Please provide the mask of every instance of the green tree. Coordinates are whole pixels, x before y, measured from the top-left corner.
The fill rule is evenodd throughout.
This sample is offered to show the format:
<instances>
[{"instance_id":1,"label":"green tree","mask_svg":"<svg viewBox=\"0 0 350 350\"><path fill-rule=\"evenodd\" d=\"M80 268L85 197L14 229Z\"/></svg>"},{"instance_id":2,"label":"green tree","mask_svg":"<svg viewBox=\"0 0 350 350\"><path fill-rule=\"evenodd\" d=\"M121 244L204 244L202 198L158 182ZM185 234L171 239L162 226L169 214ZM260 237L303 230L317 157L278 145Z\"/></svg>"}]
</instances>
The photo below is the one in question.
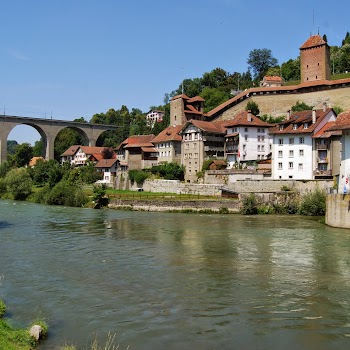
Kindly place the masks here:
<instances>
[{"instance_id":1,"label":"green tree","mask_svg":"<svg viewBox=\"0 0 350 350\"><path fill-rule=\"evenodd\" d=\"M260 113L259 107L257 103L252 100L249 100L247 104L245 110L248 111L250 110L253 115L258 116Z\"/></svg>"},{"instance_id":2,"label":"green tree","mask_svg":"<svg viewBox=\"0 0 350 350\"><path fill-rule=\"evenodd\" d=\"M205 105L204 112L207 112L213 109L230 98L229 94L220 90L216 88L205 87L202 91L200 95L206 101Z\"/></svg>"},{"instance_id":3,"label":"green tree","mask_svg":"<svg viewBox=\"0 0 350 350\"><path fill-rule=\"evenodd\" d=\"M38 157L42 156L43 157L45 156L44 149L44 143L42 137L39 141L35 141L35 143L33 147L33 155L34 157Z\"/></svg>"},{"instance_id":4,"label":"green tree","mask_svg":"<svg viewBox=\"0 0 350 350\"><path fill-rule=\"evenodd\" d=\"M297 101L297 103L293 106L291 107L291 111L294 112L298 112L308 110L312 110L313 108L313 106L310 106L305 103L306 102L301 102Z\"/></svg>"},{"instance_id":5,"label":"green tree","mask_svg":"<svg viewBox=\"0 0 350 350\"><path fill-rule=\"evenodd\" d=\"M299 57L295 59L290 59L286 62L281 64L281 68L282 76L285 81L296 81L300 80L300 57Z\"/></svg>"},{"instance_id":6,"label":"green tree","mask_svg":"<svg viewBox=\"0 0 350 350\"><path fill-rule=\"evenodd\" d=\"M5 178L6 188L7 188L7 192L11 194L15 200L23 200L29 196L31 192L32 186L32 180L29 174L25 168L17 168L10 170L7 174Z\"/></svg>"},{"instance_id":7,"label":"green tree","mask_svg":"<svg viewBox=\"0 0 350 350\"><path fill-rule=\"evenodd\" d=\"M0 178L4 178L8 172L12 169L12 165L7 161L0 163Z\"/></svg>"},{"instance_id":8,"label":"green tree","mask_svg":"<svg viewBox=\"0 0 350 350\"><path fill-rule=\"evenodd\" d=\"M32 146L28 143L22 143L17 146L15 150L14 159L15 164L19 167L22 167L28 164L32 158L33 156L33 150Z\"/></svg>"},{"instance_id":9,"label":"green tree","mask_svg":"<svg viewBox=\"0 0 350 350\"><path fill-rule=\"evenodd\" d=\"M55 159L59 161L60 159L61 154L65 152L67 149L73 145L83 145L84 141L81 135L77 130L70 128L66 128L62 130L61 130L56 137L54 143L54 155Z\"/></svg>"},{"instance_id":10,"label":"green tree","mask_svg":"<svg viewBox=\"0 0 350 350\"><path fill-rule=\"evenodd\" d=\"M265 48L263 49L255 49L250 52L249 55L247 62L249 66L252 70L254 74L255 79L260 81L263 77L269 68L277 66L278 62L277 59L272 56L272 54L271 50Z\"/></svg>"},{"instance_id":11,"label":"green tree","mask_svg":"<svg viewBox=\"0 0 350 350\"><path fill-rule=\"evenodd\" d=\"M7 150L8 154L12 155L16 154L15 153L16 148L18 145L17 141L13 140L8 140L7 143Z\"/></svg>"}]
</instances>

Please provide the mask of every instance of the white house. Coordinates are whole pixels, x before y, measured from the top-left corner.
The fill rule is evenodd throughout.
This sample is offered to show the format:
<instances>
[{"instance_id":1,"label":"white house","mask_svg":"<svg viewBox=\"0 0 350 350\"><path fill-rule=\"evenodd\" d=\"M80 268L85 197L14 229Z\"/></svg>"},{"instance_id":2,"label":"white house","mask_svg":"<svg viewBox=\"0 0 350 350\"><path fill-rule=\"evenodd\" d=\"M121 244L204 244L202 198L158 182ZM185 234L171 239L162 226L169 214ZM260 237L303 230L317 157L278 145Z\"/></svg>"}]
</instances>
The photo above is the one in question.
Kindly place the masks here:
<instances>
[{"instance_id":1,"label":"white house","mask_svg":"<svg viewBox=\"0 0 350 350\"><path fill-rule=\"evenodd\" d=\"M156 122L161 122L163 121L164 113L165 115L164 111L155 110L151 110L147 113L146 117L147 123L148 126L153 127Z\"/></svg>"},{"instance_id":2,"label":"white house","mask_svg":"<svg viewBox=\"0 0 350 350\"><path fill-rule=\"evenodd\" d=\"M96 163L94 167L95 168L97 172L102 172L103 174L103 179L101 182L108 184L112 184L117 172L117 170L119 166L119 160L117 159L102 159Z\"/></svg>"},{"instance_id":3,"label":"white house","mask_svg":"<svg viewBox=\"0 0 350 350\"><path fill-rule=\"evenodd\" d=\"M324 107L323 109L303 111L292 114L288 113L287 119L270 129L270 134L273 138L272 149L272 179L289 179L310 180L315 178L315 174L321 163L325 163L326 159L317 157L314 135L326 125L326 123L335 121L336 115L332 109Z\"/></svg>"},{"instance_id":4,"label":"white house","mask_svg":"<svg viewBox=\"0 0 350 350\"><path fill-rule=\"evenodd\" d=\"M225 156L227 160L227 167L232 168L234 164L241 161L244 162L252 160L258 160L267 159L271 151L271 142L269 133L269 129L274 125L265 122L255 116L249 111L242 111L236 115L234 119L225 121L224 125L227 131L225 138Z\"/></svg>"}]
</instances>

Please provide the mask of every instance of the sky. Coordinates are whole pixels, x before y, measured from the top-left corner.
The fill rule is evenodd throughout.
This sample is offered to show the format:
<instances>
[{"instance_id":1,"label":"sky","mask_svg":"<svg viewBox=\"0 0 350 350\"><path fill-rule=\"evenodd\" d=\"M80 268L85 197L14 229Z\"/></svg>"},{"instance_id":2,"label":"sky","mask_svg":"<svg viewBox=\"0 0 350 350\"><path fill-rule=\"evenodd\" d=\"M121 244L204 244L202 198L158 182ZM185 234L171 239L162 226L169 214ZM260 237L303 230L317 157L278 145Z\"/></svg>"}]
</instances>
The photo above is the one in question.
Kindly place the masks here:
<instances>
[{"instance_id":1,"label":"sky","mask_svg":"<svg viewBox=\"0 0 350 350\"><path fill-rule=\"evenodd\" d=\"M205 73L219 67L229 72L246 72L248 68L247 61L250 50L268 48L280 64L299 55L299 47L313 34L327 35L329 45L340 45L350 27L348 18L350 11L350 2L343 0L326 1L296 0L292 1L278 0L176 0L0 0L1 25L0 36L0 114L67 120L83 117L89 121L94 114L104 112L111 108L120 109L122 105L148 112L151 106L163 105L164 95L178 88L183 79L200 77ZM16 126L10 134L8 139L34 144L41 136L31 127Z\"/></svg>"}]
</instances>

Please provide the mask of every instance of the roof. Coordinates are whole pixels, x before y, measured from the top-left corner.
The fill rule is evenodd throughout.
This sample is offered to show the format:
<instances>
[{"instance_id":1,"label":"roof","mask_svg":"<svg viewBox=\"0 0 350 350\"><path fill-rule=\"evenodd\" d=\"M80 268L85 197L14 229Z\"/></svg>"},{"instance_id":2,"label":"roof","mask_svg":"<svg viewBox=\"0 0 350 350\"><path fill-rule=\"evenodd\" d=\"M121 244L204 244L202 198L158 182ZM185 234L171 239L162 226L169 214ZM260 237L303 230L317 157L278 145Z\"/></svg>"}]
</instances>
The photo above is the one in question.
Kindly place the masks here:
<instances>
[{"instance_id":1,"label":"roof","mask_svg":"<svg viewBox=\"0 0 350 350\"><path fill-rule=\"evenodd\" d=\"M316 128L319 124L325 117L327 115L333 111L330 107L325 110L321 109L316 110L316 122L312 124L312 110L308 110L304 111L296 112L291 115L289 119L277 124L269 130L270 134L312 134ZM304 123L309 123L308 128L304 129ZM297 129L294 129L293 125L297 125ZM280 128L282 125L284 129L280 130Z\"/></svg>"},{"instance_id":2,"label":"roof","mask_svg":"<svg viewBox=\"0 0 350 350\"><path fill-rule=\"evenodd\" d=\"M155 136L153 135L155 134L151 134L147 135L135 135L131 136L122 142L123 143L117 147L121 148L119 147L123 144L125 149L131 148L144 147L152 147L154 146L152 142L151 142Z\"/></svg>"},{"instance_id":3,"label":"roof","mask_svg":"<svg viewBox=\"0 0 350 350\"><path fill-rule=\"evenodd\" d=\"M32 158L29 163L28 165L31 167L35 166L38 161L40 160L45 161L45 159L43 157L39 156L37 157L32 157Z\"/></svg>"},{"instance_id":4,"label":"roof","mask_svg":"<svg viewBox=\"0 0 350 350\"><path fill-rule=\"evenodd\" d=\"M187 105L186 108L188 108L184 110L185 113L196 114L202 115L204 113L202 112L197 110L194 106L190 105Z\"/></svg>"},{"instance_id":5,"label":"roof","mask_svg":"<svg viewBox=\"0 0 350 350\"><path fill-rule=\"evenodd\" d=\"M350 129L350 110L348 111L346 111L339 114L334 124L331 128L331 130L339 130Z\"/></svg>"},{"instance_id":6,"label":"roof","mask_svg":"<svg viewBox=\"0 0 350 350\"><path fill-rule=\"evenodd\" d=\"M248 121L248 111L240 111L234 118L230 120L226 120L225 127L242 126L266 127L273 127L273 125L269 123L262 121L262 120L251 113L251 121Z\"/></svg>"},{"instance_id":7,"label":"roof","mask_svg":"<svg viewBox=\"0 0 350 350\"><path fill-rule=\"evenodd\" d=\"M66 156L74 156L74 155L81 146L79 145L72 145L74 146L70 146L65 152L61 154L61 157Z\"/></svg>"},{"instance_id":8,"label":"roof","mask_svg":"<svg viewBox=\"0 0 350 350\"><path fill-rule=\"evenodd\" d=\"M321 46L327 44L320 35L313 35L299 48L301 49L305 49L317 46Z\"/></svg>"},{"instance_id":9,"label":"roof","mask_svg":"<svg viewBox=\"0 0 350 350\"><path fill-rule=\"evenodd\" d=\"M328 138L332 136L339 136L343 133L339 130L330 131L330 130L334 125L335 123L335 121L331 121L333 122L328 122L312 137L315 138Z\"/></svg>"},{"instance_id":10,"label":"roof","mask_svg":"<svg viewBox=\"0 0 350 350\"><path fill-rule=\"evenodd\" d=\"M334 86L346 84L350 84L350 77L345 79L331 80L321 80L309 81L301 83L297 85L291 86L258 87L252 88L247 89L249 90L244 91L230 99L224 102L210 111L204 114L207 118L215 118L225 111L230 108L234 105L252 96L257 95L261 93L284 93L282 92L291 93L296 93L305 92L305 89L317 87L330 88Z\"/></svg>"},{"instance_id":11,"label":"roof","mask_svg":"<svg viewBox=\"0 0 350 350\"><path fill-rule=\"evenodd\" d=\"M262 79L270 81L282 82L282 78L279 76L264 76L264 78Z\"/></svg>"},{"instance_id":12,"label":"roof","mask_svg":"<svg viewBox=\"0 0 350 350\"><path fill-rule=\"evenodd\" d=\"M181 98L188 100L190 98L188 96L184 94L179 94L181 95L177 95L171 98L171 100L175 100Z\"/></svg>"},{"instance_id":13,"label":"roof","mask_svg":"<svg viewBox=\"0 0 350 350\"><path fill-rule=\"evenodd\" d=\"M198 102L203 102L206 100L199 96L195 96L191 98L189 98L187 102L190 103L200 101Z\"/></svg>"},{"instance_id":14,"label":"roof","mask_svg":"<svg viewBox=\"0 0 350 350\"><path fill-rule=\"evenodd\" d=\"M212 164L218 165L222 165L226 166L227 165L225 161L223 160L217 159L219 160L212 160L209 164L209 165Z\"/></svg>"},{"instance_id":15,"label":"roof","mask_svg":"<svg viewBox=\"0 0 350 350\"><path fill-rule=\"evenodd\" d=\"M152 141L153 144L158 143L170 141L180 141L183 139L182 138L179 134L180 131L182 127L181 125L176 125L178 126L169 126L157 135Z\"/></svg>"},{"instance_id":16,"label":"roof","mask_svg":"<svg viewBox=\"0 0 350 350\"><path fill-rule=\"evenodd\" d=\"M158 153L158 150L156 148L152 147L141 147L142 152L147 153Z\"/></svg>"},{"instance_id":17,"label":"roof","mask_svg":"<svg viewBox=\"0 0 350 350\"><path fill-rule=\"evenodd\" d=\"M86 155L90 155L95 154L102 153L102 152L106 147L89 146L79 146L79 147Z\"/></svg>"},{"instance_id":18,"label":"roof","mask_svg":"<svg viewBox=\"0 0 350 350\"><path fill-rule=\"evenodd\" d=\"M116 159L101 159L96 163L94 167L97 168L111 168L116 162L120 162Z\"/></svg>"},{"instance_id":19,"label":"roof","mask_svg":"<svg viewBox=\"0 0 350 350\"><path fill-rule=\"evenodd\" d=\"M189 124L192 124L201 130L205 132L214 133L220 133L224 134L225 132L222 128L222 122L213 122L203 121L199 120L191 119L184 124L181 129L181 133Z\"/></svg>"}]
</instances>

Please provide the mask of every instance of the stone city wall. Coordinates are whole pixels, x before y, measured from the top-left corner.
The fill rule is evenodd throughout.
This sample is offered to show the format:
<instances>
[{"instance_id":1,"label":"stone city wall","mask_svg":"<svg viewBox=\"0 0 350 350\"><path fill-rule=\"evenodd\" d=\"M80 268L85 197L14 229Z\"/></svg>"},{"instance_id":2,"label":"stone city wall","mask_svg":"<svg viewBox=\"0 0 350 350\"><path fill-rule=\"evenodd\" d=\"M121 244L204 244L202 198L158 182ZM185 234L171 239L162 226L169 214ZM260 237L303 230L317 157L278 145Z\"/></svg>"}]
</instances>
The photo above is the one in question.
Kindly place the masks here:
<instances>
[{"instance_id":1,"label":"stone city wall","mask_svg":"<svg viewBox=\"0 0 350 350\"><path fill-rule=\"evenodd\" d=\"M350 195L336 194L331 194L327 196L326 205L326 216L325 221L327 225L334 227L345 228L350 229Z\"/></svg>"}]
</instances>

